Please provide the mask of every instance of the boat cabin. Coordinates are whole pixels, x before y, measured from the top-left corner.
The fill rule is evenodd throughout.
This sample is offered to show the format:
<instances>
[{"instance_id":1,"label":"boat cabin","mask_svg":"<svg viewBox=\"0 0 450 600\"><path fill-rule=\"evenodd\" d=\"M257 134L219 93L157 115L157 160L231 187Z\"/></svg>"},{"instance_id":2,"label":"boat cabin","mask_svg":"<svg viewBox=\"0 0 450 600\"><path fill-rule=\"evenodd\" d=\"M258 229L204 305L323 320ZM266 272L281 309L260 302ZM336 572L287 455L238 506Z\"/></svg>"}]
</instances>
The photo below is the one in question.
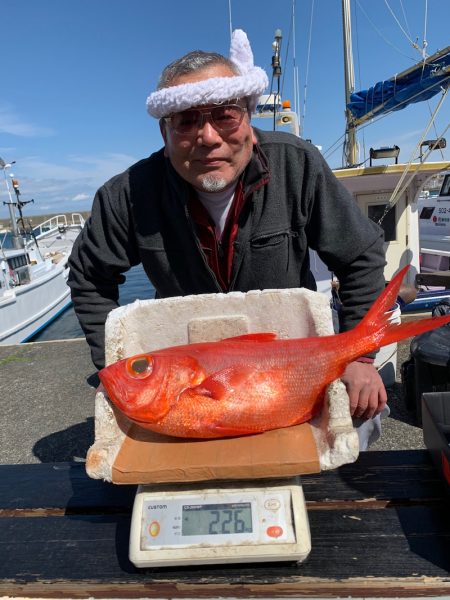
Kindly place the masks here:
<instances>
[{"instance_id":1,"label":"boat cabin","mask_svg":"<svg viewBox=\"0 0 450 600\"><path fill-rule=\"evenodd\" d=\"M8 250L1 262L0 288L6 289L24 284L29 283L31 278L30 269L30 259L28 253L21 249L14 250Z\"/></svg>"}]
</instances>

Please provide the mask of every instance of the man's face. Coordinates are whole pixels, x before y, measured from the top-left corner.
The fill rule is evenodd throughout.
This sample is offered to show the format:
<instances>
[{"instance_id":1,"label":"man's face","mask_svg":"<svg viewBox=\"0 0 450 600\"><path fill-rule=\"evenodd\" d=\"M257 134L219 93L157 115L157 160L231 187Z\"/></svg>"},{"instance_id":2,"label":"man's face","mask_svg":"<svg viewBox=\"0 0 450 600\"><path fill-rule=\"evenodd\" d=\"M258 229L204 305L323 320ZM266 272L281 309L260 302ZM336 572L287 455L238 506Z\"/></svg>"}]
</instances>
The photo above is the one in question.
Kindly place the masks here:
<instances>
[{"instance_id":1,"label":"man's face","mask_svg":"<svg viewBox=\"0 0 450 600\"><path fill-rule=\"evenodd\" d=\"M256 141L248 113L245 113L242 121L237 128L231 131L218 131L212 123L210 115L205 116L201 124L195 132L188 135L181 134L174 130L171 123L163 120L160 126L165 145L165 154L170 160L174 168L182 178L199 190L212 191L218 191L224 189L234 182L244 170L251 158L253 145ZM171 81L172 85L177 85L196 82L214 77L230 77L236 75L227 65L215 65L196 72L180 76ZM214 105L202 105L201 108Z\"/></svg>"}]
</instances>

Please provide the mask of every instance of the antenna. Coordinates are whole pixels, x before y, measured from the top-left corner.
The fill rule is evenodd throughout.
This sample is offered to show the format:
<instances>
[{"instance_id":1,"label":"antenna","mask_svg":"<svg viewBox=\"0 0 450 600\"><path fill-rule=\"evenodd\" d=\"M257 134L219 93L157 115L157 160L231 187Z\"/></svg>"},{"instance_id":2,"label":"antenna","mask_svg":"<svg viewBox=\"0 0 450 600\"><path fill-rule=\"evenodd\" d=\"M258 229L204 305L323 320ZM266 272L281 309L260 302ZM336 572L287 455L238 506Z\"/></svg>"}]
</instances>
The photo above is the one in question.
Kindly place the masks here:
<instances>
[{"instance_id":1,"label":"antenna","mask_svg":"<svg viewBox=\"0 0 450 600\"><path fill-rule=\"evenodd\" d=\"M279 78L281 74L281 68L280 57L281 49L282 33L280 29L275 30L274 40L272 45L274 52L272 58L273 78Z\"/></svg>"},{"instance_id":2,"label":"antenna","mask_svg":"<svg viewBox=\"0 0 450 600\"><path fill-rule=\"evenodd\" d=\"M274 95L274 102L273 125L273 129L276 130L276 122L277 112L276 107L280 97L280 77L282 72L280 59L281 51L282 33L280 29L276 29L272 46L274 52L272 58L272 78L277 81L277 91Z\"/></svg>"}]
</instances>

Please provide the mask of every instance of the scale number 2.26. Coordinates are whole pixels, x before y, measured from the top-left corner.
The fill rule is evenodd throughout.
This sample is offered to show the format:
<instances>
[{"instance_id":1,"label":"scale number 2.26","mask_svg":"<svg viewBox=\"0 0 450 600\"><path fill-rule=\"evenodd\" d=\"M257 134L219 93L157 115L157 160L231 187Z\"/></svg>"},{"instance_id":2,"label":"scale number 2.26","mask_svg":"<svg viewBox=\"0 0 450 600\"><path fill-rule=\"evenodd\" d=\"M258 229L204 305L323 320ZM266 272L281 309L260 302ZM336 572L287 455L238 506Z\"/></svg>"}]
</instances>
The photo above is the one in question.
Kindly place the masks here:
<instances>
[{"instance_id":1,"label":"scale number 2.26","mask_svg":"<svg viewBox=\"0 0 450 600\"><path fill-rule=\"evenodd\" d=\"M211 510L210 513L211 519L209 523L209 529L208 533L212 535L217 534L225 534L250 532L251 528L246 527L246 523L242 516L243 510L239 509L222 509L220 510Z\"/></svg>"}]
</instances>

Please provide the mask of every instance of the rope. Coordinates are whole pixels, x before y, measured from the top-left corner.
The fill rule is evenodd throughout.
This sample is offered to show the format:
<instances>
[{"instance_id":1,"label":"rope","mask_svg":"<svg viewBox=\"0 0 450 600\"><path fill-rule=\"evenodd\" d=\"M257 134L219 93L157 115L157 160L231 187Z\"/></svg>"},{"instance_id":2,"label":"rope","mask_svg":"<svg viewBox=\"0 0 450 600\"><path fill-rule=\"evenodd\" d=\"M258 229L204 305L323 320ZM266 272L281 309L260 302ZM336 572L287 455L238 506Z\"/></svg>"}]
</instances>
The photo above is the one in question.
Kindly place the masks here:
<instances>
[{"instance_id":1,"label":"rope","mask_svg":"<svg viewBox=\"0 0 450 600\"><path fill-rule=\"evenodd\" d=\"M388 2L388 0L384 0L387 7L396 22L400 29L407 39L408 41L412 46L414 48L418 49L417 43L413 41L406 31L403 28L395 14L391 8Z\"/></svg>"},{"instance_id":2,"label":"rope","mask_svg":"<svg viewBox=\"0 0 450 600\"><path fill-rule=\"evenodd\" d=\"M338 150L339 146L344 138L345 138L345 134L342 134L336 141L323 152L324 158L329 158L329 156L331 156ZM331 154L330 155L327 153L331 152Z\"/></svg>"},{"instance_id":3,"label":"rope","mask_svg":"<svg viewBox=\"0 0 450 600\"><path fill-rule=\"evenodd\" d=\"M436 140L437 139L439 139L444 136L445 133L449 126L445 129L443 134L440 137L438 134L435 122L433 122L433 128ZM428 109L429 109L430 119L432 116L432 110L429 101L427 101ZM443 149L439 147L439 149L441 156L441 160L445 160L444 155ZM432 149L433 151L434 149L434 145Z\"/></svg>"},{"instance_id":4,"label":"rope","mask_svg":"<svg viewBox=\"0 0 450 600\"><path fill-rule=\"evenodd\" d=\"M414 177L416 172L422 163L418 163L413 171L411 176L404 186L403 183L408 173L413 162L414 158L437 115L448 92L448 87L444 92L421 138L414 149L412 154L394 190L391 195L389 202L387 203L383 214L378 222L380 225L384 218L391 208L395 205ZM425 153L424 158L426 159L438 142L437 142ZM449 124L442 134L443 136L450 126L450 124Z\"/></svg>"},{"instance_id":5,"label":"rope","mask_svg":"<svg viewBox=\"0 0 450 600\"><path fill-rule=\"evenodd\" d=\"M450 123L445 129L442 134L428 150L423 154L422 159L422 163L418 163L413 172L411 176L406 183L398 193L392 204L390 204L390 208L392 208L407 188L414 177L415 173L419 170L421 164L426 161L428 157L435 148L438 143L439 143L439 139L443 137L448 129L450 128ZM394 196L392 194L391 198Z\"/></svg>"},{"instance_id":6,"label":"rope","mask_svg":"<svg viewBox=\"0 0 450 600\"><path fill-rule=\"evenodd\" d=\"M315 0L312 0L311 5L311 10L309 30L308 41L307 57L305 77L304 92L303 110L302 121L304 127L305 120L306 116L307 98L307 91L309 75L309 70L311 50L312 36L312 31L314 10L314 6Z\"/></svg>"},{"instance_id":7,"label":"rope","mask_svg":"<svg viewBox=\"0 0 450 600\"><path fill-rule=\"evenodd\" d=\"M410 38L411 36L411 34L405 11L402 0L400 0L400 5L402 10L403 16L405 23L406 26L408 30L408 34Z\"/></svg>"},{"instance_id":8,"label":"rope","mask_svg":"<svg viewBox=\"0 0 450 600\"><path fill-rule=\"evenodd\" d=\"M359 0L357 0L358 7L359 7L372 26L378 34L387 44L391 46L400 54L406 57L413 62L417 61L403 52L385 37L383 34L377 27L370 18L367 13L361 5Z\"/></svg>"},{"instance_id":9,"label":"rope","mask_svg":"<svg viewBox=\"0 0 450 600\"><path fill-rule=\"evenodd\" d=\"M293 23L291 18L291 20L290 25L287 42L285 54L285 59L283 65L285 64L287 65L288 60L288 56L293 27ZM281 88L280 93L281 97L283 97L284 91L284 86L286 74L286 73L283 69L282 73L281 82ZM281 50L281 45L280 48Z\"/></svg>"},{"instance_id":10,"label":"rope","mask_svg":"<svg viewBox=\"0 0 450 600\"><path fill-rule=\"evenodd\" d=\"M296 60L296 33L295 6L295 0L293 0L292 5L292 17L293 39L293 60L294 82L294 112L297 114L299 123L299 132L301 135L302 127L300 116L300 105L299 82L299 71Z\"/></svg>"}]
</instances>

